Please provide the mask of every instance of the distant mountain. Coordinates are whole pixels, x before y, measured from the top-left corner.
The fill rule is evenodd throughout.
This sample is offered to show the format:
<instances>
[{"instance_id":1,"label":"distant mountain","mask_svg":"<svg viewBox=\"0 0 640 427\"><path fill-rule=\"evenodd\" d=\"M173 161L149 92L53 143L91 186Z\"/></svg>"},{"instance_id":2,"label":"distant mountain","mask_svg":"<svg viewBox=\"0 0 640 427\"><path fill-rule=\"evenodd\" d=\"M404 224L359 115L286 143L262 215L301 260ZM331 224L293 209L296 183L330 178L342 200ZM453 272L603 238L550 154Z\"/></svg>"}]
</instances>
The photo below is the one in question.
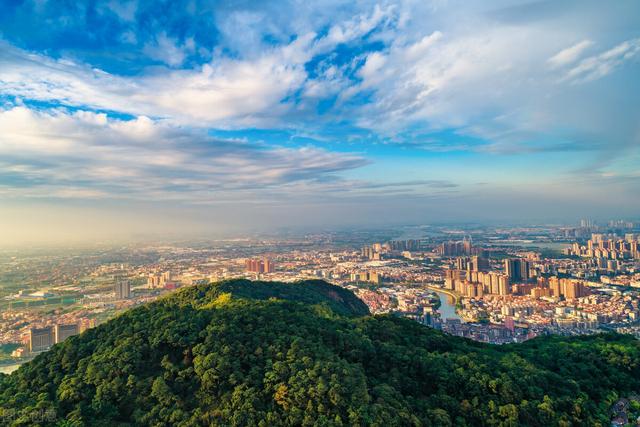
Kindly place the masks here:
<instances>
[{"instance_id":1,"label":"distant mountain","mask_svg":"<svg viewBox=\"0 0 640 427\"><path fill-rule=\"evenodd\" d=\"M289 284L236 280L185 289L157 301L128 311L110 321L54 347L9 376L0 376L0 424L16 425L99 426L306 426L533 426L610 425L612 403L640 391L640 343L632 337L612 334L573 338L541 337L518 345L490 346L446 335L412 321L391 316L370 316L365 305L348 291L317 280ZM638 409L635 399L626 402L629 414Z\"/></svg>"}]
</instances>

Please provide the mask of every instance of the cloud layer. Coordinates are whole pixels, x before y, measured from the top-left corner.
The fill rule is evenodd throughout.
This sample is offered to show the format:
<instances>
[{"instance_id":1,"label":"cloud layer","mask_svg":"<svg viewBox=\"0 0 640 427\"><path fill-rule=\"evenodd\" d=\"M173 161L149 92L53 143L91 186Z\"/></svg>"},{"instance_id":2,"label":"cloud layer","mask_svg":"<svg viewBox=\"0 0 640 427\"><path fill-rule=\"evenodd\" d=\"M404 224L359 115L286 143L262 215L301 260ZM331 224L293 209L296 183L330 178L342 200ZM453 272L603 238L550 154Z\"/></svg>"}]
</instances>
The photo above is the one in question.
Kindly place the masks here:
<instances>
[{"instance_id":1,"label":"cloud layer","mask_svg":"<svg viewBox=\"0 0 640 427\"><path fill-rule=\"evenodd\" d=\"M114 0L106 3L41 1L7 5L0 22L0 194L18 203L23 199L91 200L166 201L188 205L228 206L241 203L289 206L294 201L317 213L319 199L334 212L360 211L376 203L408 207L437 205L463 218L457 206L482 192L496 203L513 182L525 183L532 201L540 188L549 188L549 206L573 198L576 182L588 189L574 205L598 205L601 196L622 213L639 206L624 198L638 189L640 122L638 103L640 63L639 4L629 0L606 6L597 1L477 2L436 1L358 2L239 2Z\"/></svg>"},{"instance_id":2,"label":"cloud layer","mask_svg":"<svg viewBox=\"0 0 640 427\"><path fill-rule=\"evenodd\" d=\"M201 131L184 129L141 116L133 120L120 120L109 118L106 114L78 110L72 113L61 109L39 112L23 107L15 107L0 113L0 158L2 183L0 187L7 196L13 193L35 197L130 198L145 200L169 200L205 203L215 201L222 202L246 197L262 200L279 187L305 184L313 189L338 179L335 174L367 164L366 159L353 155L342 155L311 147L289 148L266 147L239 140L222 140L214 138Z\"/></svg>"}]
</instances>

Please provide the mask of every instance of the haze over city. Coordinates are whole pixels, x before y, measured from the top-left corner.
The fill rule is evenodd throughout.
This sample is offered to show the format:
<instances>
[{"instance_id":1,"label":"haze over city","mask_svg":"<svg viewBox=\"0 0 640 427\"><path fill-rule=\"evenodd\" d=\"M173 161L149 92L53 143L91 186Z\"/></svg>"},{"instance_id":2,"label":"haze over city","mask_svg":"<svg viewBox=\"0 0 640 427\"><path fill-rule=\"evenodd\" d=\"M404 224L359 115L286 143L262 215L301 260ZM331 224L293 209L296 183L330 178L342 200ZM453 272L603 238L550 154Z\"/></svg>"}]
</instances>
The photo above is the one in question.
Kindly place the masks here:
<instances>
[{"instance_id":1,"label":"haze over city","mask_svg":"<svg viewBox=\"0 0 640 427\"><path fill-rule=\"evenodd\" d=\"M640 207L640 109L638 104L640 84L640 4L634 1L354 2L231 2L179 1L162 4L144 1L78 2L3 2L0 26L0 233L6 243L90 242L99 239L126 239L149 235L225 235L250 231L453 221L573 221L580 216L633 218Z\"/></svg>"}]
</instances>

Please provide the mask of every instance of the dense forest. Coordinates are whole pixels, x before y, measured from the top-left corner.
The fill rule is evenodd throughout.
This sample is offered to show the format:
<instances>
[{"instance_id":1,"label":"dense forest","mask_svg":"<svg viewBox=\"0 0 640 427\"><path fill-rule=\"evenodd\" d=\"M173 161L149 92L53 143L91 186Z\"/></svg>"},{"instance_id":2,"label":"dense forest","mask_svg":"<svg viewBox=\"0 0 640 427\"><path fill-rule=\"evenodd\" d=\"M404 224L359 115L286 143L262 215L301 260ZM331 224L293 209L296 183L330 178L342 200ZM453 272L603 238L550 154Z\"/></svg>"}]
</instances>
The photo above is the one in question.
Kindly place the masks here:
<instances>
[{"instance_id":1,"label":"dense forest","mask_svg":"<svg viewBox=\"0 0 640 427\"><path fill-rule=\"evenodd\" d=\"M412 321L391 316L370 316L365 305L348 291L317 280L288 284L236 280L185 289L157 301L128 311L103 325L71 338L7 376L0 376L0 422L16 426L48 425L69 426L207 426L308 426L531 426L610 425L610 406L618 399L640 391L640 344L633 337L611 334L575 338L541 337L519 345L490 346L446 335Z\"/></svg>"}]
</instances>

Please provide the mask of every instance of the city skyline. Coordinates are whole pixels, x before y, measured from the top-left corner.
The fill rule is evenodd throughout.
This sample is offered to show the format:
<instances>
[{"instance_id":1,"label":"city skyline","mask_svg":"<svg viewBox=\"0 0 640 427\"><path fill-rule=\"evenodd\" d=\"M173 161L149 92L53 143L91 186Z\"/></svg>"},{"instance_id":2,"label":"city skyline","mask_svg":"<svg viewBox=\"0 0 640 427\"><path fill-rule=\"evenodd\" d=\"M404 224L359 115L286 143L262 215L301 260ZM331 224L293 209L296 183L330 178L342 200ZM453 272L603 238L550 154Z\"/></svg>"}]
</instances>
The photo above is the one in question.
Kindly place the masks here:
<instances>
[{"instance_id":1,"label":"city skyline","mask_svg":"<svg viewBox=\"0 0 640 427\"><path fill-rule=\"evenodd\" d=\"M638 102L640 62L640 4L629 0L608 4L592 1L398 2L320 3L244 2L229 4L201 1L166 3L130 1L54 3L46 2L6 2L0 24L0 231L6 244L130 240L145 236L211 236L270 230L456 222L575 221L576 217L603 220L611 218L636 219L640 208L640 122Z\"/></svg>"}]
</instances>

